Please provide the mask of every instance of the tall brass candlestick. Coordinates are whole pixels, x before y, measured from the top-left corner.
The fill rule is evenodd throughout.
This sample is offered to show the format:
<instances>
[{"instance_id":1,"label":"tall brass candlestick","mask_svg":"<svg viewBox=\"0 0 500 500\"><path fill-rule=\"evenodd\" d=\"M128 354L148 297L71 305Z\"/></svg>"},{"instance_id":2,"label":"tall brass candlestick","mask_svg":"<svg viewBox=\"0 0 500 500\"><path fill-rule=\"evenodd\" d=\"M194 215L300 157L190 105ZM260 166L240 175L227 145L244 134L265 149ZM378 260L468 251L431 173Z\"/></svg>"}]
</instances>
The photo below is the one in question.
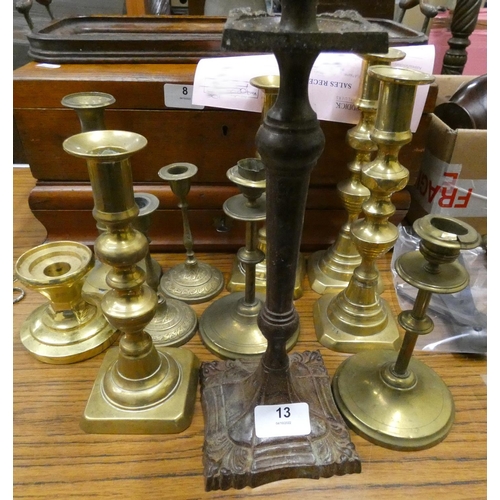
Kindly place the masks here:
<instances>
[{"instance_id":1,"label":"tall brass candlestick","mask_svg":"<svg viewBox=\"0 0 500 500\"><path fill-rule=\"evenodd\" d=\"M263 92L264 96L263 106L261 116L261 122L262 124L268 112L274 104L279 93L280 79L279 75L263 75L251 79L250 84ZM264 259L256 264L255 271L255 287L258 292L265 294L267 283L267 265L265 256L267 244L266 225L264 224L258 231L258 249L264 253ZM231 276L227 287L230 292L245 290L245 270L243 264L236 258L233 268ZM300 255L296 277L294 292L294 299L300 298L303 294L302 280L305 274L305 262L303 256ZM256 157L260 159L260 155L257 150Z\"/></svg>"},{"instance_id":2,"label":"tall brass candlestick","mask_svg":"<svg viewBox=\"0 0 500 500\"><path fill-rule=\"evenodd\" d=\"M360 462L332 397L326 370L319 352L293 353L288 357L286 350L287 342L299 326L299 318L293 302L293 294L299 257L303 221L310 174L324 148L324 136L308 98L308 82L311 69L320 51L388 51L388 36L351 11L316 18L316 1L306 2L282 0L282 16L273 16L234 9L229 16L223 34L222 46L234 51L253 52L274 51L280 70L280 91L275 104L269 111L257 134L256 144L266 168L267 273L266 300L258 319L258 326L269 343L260 363L244 360L217 361L203 364L201 375L203 412L205 419L204 465L207 490L255 486L285 478L317 478L360 471ZM269 411L275 417L280 409L288 415L295 414L303 426L293 432L286 425L282 435L275 432L280 427L271 417L271 432L261 428L261 412Z\"/></svg>"},{"instance_id":3,"label":"tall brass candlestick","mask_svg":"<svg viewBox=\"0 0 500 500\"><path fill-rule=\"evenodd\" d=\"M100 259L111 267L106 279L110 289L103 297L101 303L103 312L111 325L123 332L118 348L108 350L96 380L81 421L82 430L92 433L174 433L183 431L191 422L196 394L199 362L190 351L177 348L155 348L150 335L143 330L154 317L157 305L157 293L145 283L145 272L137 265L148 253L148 242L143 234L133 228L133 223L139 212L134 196L130 156L145 147L147 141L143 136L131 132L102 130L82 133L68 138L63 144L65 151L77 157L86 159L94 198L94 217L106 230L95 241L95 250Z\"/></svg>"},{"instance_id":4,"label":"tall brass candlestick","mask_svg":"<svg viewBox=\"0 0 500 500\"><path fill-rule=\"evenodd\" d=\"M351 228L351 234L362 259L360 265L355 269L347 287L334 297L325 295L314 304L314 320L317 337L322 344L331 349L344 352L354 352L371 348L398 348L401 341L397 324L386 301L377 292L379 273L376 266L376 260L392 248L398 237L398 230L389 220L396 210L390 199L393 193L403 189L407 183L409 174L407 169L399 163L398 157L401 147L411 141L412 135L410 128L417 86L431 84L435 77L414 70L387 66L373 66L368 69L368 74L380 80L379 104L371 137L378 148L376 159L362 167L361 181L370 190L371 196L362 206L365 217L356 221Z\"/></svg>"},{"instance_id":5,"label":"tall brass candlestick","mask_svg":"<svg viewBox=\"0 0 500 500\"><path fill-rule=\"evenodd\" d=\"M456 260L461 250L476 248L482 239L471 226L456 219L441 216L429 215L414 222L415 233L421 237L420 250L406 253L399 257L395 264L396 271L405 281L419 290L412 310L400 313L398 320L405 333L403 344L398 354L390 350L379 349L358 353L346 359L337 370L332 382L335 399L344 418L354 430L372 442L392 449L403 450L417 450L431 447L444 439L451 429L454 418L454 404L452 395L438 374L426 365L412 356L418 336L430 333L433 329L433 322L426 312L433 293L456 293L464 289L469 283L469 277L465 268Z\"/></svg>"},{"instance_id":6,"label":"tall brass candlestick","mask_svg":"<svg viewBox=\"0 0 500 500\"><path fill-rule=\"evenodd\" d=\"M361 257L351 236L351 226L357 219L362 210L362 205L370 196L369 190L361 181L361 172L363 167L373 159L373 154L377 148L371 137L378 104L380 81L376 78L368 74L368 68L375 65L388 65L405 57L405 53L390 47L388 54L360 54L362 61L360 85L360 95L356 101L356 105L360 112L360 118L358 124L347 132L347 140L349 144L356 152L354 160L347 165L351 175L348 179L340 182L337 187L338 194L348 214L347 220L343 225L334 244L327 249L313 253L308 260L308 277L311 288L318 293L338 293L347 286L354 270L361 262Z\"/></svg>"},{"instance_id":7,"label":"tall brass candlestick","mask_svg":"<svg viewBox=\"0 0 500 500\"><path fill-rule=\"evenodd\" d=\"M106 129L105 122L105 109L115 103L115 99L111 94L93 91L85 91L65 95L60 102L64 106L75 111L80 122L81 132L86 132ZM82 292L84 297L97 303L99 302L102 296L109 288L106 282L106 276L110 269L108 265L104 265L97 257L93 268L87 276L84 283ZM98 233L102 233L105 229L97 224Z\"/></svg>"},{"instance_id":8,"label":"tall brass candlestick","mask_svg":"<svg viewBox=\"0 0 500 500\"><path fill-rule=\"evenodd\" d=\"M257 224L266 218L265 181L265 168L261 160L253 157L238 161L237 165L228 170L227 175L230 180L237 184L242 193L226 200L223 207L225 214L234 219L242 221L246 224L246 245L238 251L237 257L244 270L245 286L244 291L237 291L216 300L204 311L200 319L200 335L207 348L222 358L230 358L234 359L262 355L266 350L267 342L256 322L265 298L262 293L256 293L256 265L264 259L264 254L257 246ZM299 328L287 343L287 349L291 349L298 340Z\"/></svg>"},{"instance_id":9,"label":"tall brass candlestick","mask_svg":"<svg viewBox=\"0 0 500 500\"><path fill-rule=\"evenodd\" d=\"M176 347L184 344L190 340L196 332L198 324L196 313L187 303L174 299L166 298L158 292L159 285L162 274L162 269L158 262L152 258L148 248L147 255L138 265L146 271L146 282L158 294L158 303L155 315L149 324L145 327L145 331L151 335L153 342L156 346L163 346ZM159 199L151 193L134 193L134 198L139 208L139 214L133 223L134 227L145 235L149 244L149 229L151 225L151 216L159 205Z\"/></svg>"}]
</instances>

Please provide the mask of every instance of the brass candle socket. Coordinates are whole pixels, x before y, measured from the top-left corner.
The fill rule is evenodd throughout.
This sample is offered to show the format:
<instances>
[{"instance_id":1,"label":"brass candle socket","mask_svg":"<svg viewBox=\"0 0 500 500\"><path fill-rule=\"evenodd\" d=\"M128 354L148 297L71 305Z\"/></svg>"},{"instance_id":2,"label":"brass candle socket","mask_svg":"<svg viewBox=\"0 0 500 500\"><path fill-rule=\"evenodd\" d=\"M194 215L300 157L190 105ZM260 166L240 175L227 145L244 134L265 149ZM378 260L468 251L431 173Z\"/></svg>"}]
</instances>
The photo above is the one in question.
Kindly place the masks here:
<instances>
[{"instance_id":1,"label":"brass candle socket","mask_svg":"<svg viewBox=\"0 0 500 500\"><path fill-rule=\"evenodd\" d=\"M371 138L378 148L376 158L362 167L360 180L370 190L370 197L361 205L365 216L351 224L351 234L361 258L361 263L354 271L346 288L334 296L324 295L315 303L313 317L318 340L325 346L333 350L351 353L373 348L399 348L401 341L399 329L388 304L378 293L379 274L375 261L392 248L398 237L398 229L389 220L396 210L390 199L393 193L403 189L407 183L410 172L397 160L401 147L410 142L412 137L410 127L417 86L430 84L435 77L414 70L381 65L368 68L368 74L380 81L379 103Z\"/></svg>"},{"instance_id":2,"label":"brass candle socket","mask_svg":"<svg viewBox=\"0 0 500 500\"><path fill-rule=\"evenodd\" d=\"M115 103L115 98L111 95L107 93L90 91L88 92L80 92L67 95L61 100L61 104L66 107L75 110L80 122L82 132L86 132L96 130L102 130L106 129L104 116L104 112L107 107Z\"/></svg>"},{"instance_id":3,"label":"brass candle socket","mask_svg":"<svg viewBox=\"0 0 500 500\"><path fill-rule=\"evenodd\" d=\"M179 208L181 208L184 234L184 244L186 251L186 261L182 264L176 266L165 271L160 282L160 291L166 297L177 299L192 304L205 302L210 300L220 293L224 285L224 277L220 270L209 264L197 261L193 249L193 240L189 224L187 196L190 190L191 178L196 174L198 169L194 164L183 162L178 162L162 167L158 173L159 177L168 182L173 192L179 199Z\"/></svg>"},{"instance_id":4,"label":"brass candle socket","mask_svg":"<svg viewBox=\"0 0 500 500\"><path fill-rule=\"evenodd\" d=\"M433 293L447 294L461 291L469 284L469 276L465 268L456 260L461 250L474 248L481 244L481 238L471 226L459 220L442 216L428 215L414 222L415 233L421 237L420 250L405 253L396 260L395 269L401 278L419 290L411 311L402 311L398 318L400 326L406 331L400 353L382 349L358 353L346 359L337 370L332 382L335 401L349 426L370 441L392 449L403 450L417 450L434 446L447 436L453 424L454 416L454 402L450 391L436 372L412 356L418 336L430 333L435 326L426 312Z\"/></svg>"},{"instance_id":5,"label":"brass candle socket","mask_svg":"<svg viewBox=\"0 0 500 500\"><path fill-rule=\"evenodd\" d=\"M262 75L251 79L250 84L263 92L264 98L261 116L261 124L269 110L274 104L279 93L280 79L279 75ZM267 283L267 265L265 256L267 243L266 226L265 224L258 229L257 246L264 254L264 259L256 264L255 271L255 287L257 292L265 294ZM245 290L245 268L243 263L237 257L233 265L231 274L226 288L231 292L241 291ZM305 274L305 260L302 254L300 254L294 290L294 299L300 298L303 294L303 288L302 281ZM256 157L260 159L259 151L256 151Z\"/></svg>"},{"instance_id":6,"label":"brass candle socket","mask_svg":"<svg viewBox=\"0 0 500 500\"><path fill-rule=\"evenodd\" d=\"M265 299L264 295L256 291L256 267L264 258L264 253L257 246L258 223L266 218L265 178L265 168L261 160L256 158L248 158L241 160L227 172L227 177L238 186L242 193L227 199L223 206L225 214L235 220L243 221L246 225L246 245L237 252L237 259L243 270L242 275L245 279L244 291L235 291L214 301L204 312L200 318L200 334L205 345L210 351L223 358L235 359L260 355L266 351L267 341L256 322ZM287 349L291 349L298 339L299 328L287 343Z\"/></svg>"},{"instance_id":7,"label":"brass candle socket","mask_svg":"<svg viewBox=\"0 0 500 500\"><path fill-rule=\"evenodd\" d=\"M101 300L102 311L110 323L123 333L118 347L109 349L97 376L80 424L83 430L92 433L116 433L135 434L180 432L188 427L192 418L196 394L199 362L190 351L179 348L156 348L145 328L155 315L157 304L157 293L145 283L147 275L136 263L146 257L148 250L148 239L132 226L139 212L134 196L130 156L145 147L147 142L143 136L128 131L102 130L78 134L63 141L65 152L86 160L94 199L94 217L106 230L95 241L95 250L101 261L112 267L106 278L110 289Z\"/></svg>"},{"instance_id":8,"label":"brass candle socket","mask_svg":"<svg viewBox=\"0 0 500 500\"><path fill-rule=\"evenodd\" d=\"M76 242L60 241L40 245L29 250L19 257L15 266L16 277L27 287L40 293L51 301L34 310L23 323L20 336L23 344L38 360L52 364L62 364L78 362L96 355L104 350L114 342L119 333L115 327L110 326L99 307L84 300L82 296L82 287L86 276L94 265L94 257L91 250L86 246Z\"/></svg>"},{"instance_id":9,"label":"brass candle socket","mask_svg":"<svg viewBox=\"0 0 500 500\"><path fill-rule=\"evenodd\" d=\"M372 160L377 147L371 137L377 111L380 81L373 76L368 74L368 68L375 65L389 65L393 62L405 58L405 53L398 49L390 48L387 54L359 54L362 60L359 95L355 103L360 112L360 118L357 125L347 132L347 142L356 152L354 160L347 165L351 176L337 185L337 192L348 214L347 220L341 228L335 242L328 249L315 252L309 257L307 269L308 277L311 289L320 294L331 293L338 293L347 286L354 270L361 262L361 257L351 235L351 226L358 218L362 210L362 204L370 197L370 191L361 181L361 172L363 167ZM383 283L379 278L378 289L380 294L383 290Z\"/></svg>"}]
</instances>

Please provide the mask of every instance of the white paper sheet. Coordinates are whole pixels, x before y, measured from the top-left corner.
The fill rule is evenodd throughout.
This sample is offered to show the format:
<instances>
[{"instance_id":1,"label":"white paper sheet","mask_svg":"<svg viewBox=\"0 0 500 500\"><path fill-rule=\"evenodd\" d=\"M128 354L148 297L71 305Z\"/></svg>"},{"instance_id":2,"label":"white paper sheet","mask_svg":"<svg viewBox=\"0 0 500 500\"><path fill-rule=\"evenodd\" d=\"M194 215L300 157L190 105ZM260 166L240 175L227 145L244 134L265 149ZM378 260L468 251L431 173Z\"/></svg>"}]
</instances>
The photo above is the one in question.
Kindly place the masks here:
<instances>
[{"instance_id":1,"label":"white paper sheet","mask_svg":"<svg viewBox=\"0 0 500 500\"><path fill-rule=\"evenodd\" d=\"M264 93L250 85L250 79L257 76L279 74L277 62L273 54L267 55L245 56L200 59L195 73L192 104L197 105L261 113ZM359 112L354 105L358 92L361 67L361 60L356 54L334 53L320 53L310 73L309 86L309 97L311 105L317 114L319 120L356 124L359 119ZM393 64L393 66L412 68L432 75L435 53L433 45L397 47L407 54L404 59ZM411 126L412 133L417 129L427 96L429 85L418 87Z\"/></svg>"}]
</instances>

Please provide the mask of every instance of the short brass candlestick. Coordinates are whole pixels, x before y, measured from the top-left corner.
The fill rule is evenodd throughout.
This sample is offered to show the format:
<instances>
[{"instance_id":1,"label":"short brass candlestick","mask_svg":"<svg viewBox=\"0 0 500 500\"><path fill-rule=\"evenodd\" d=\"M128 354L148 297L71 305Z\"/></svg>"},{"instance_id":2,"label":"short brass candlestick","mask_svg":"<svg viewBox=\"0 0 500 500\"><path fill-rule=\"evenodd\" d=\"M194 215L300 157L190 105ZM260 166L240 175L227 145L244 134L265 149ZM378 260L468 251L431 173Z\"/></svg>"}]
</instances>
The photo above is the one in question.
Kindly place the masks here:
<instances>
[{"instance_id":1,"label":"short brass candlestick","mask_svg":"<svg viewBox=\"0 0 500 500\"><path fill-rule=\"evenodd\" d=\"M317 478L349 473L360 472L360 462L346 428L334 403L326 370L319 352L293 353L289 356L286 351L287 342L299 326L299 318L293 302L293 297L310 173L324 148L324 136L308 98L308 82L311 69L320 51L388 51L388 36L351 11L316 18L316 2L281 1L282 16L273 16L241 10L231 10L223 33L222 46L233 51L253 52L274 51L280 70L280 90L275 104L268 112L257 134L256 145L266 169L267 277L266 299L258 318L258 324L268 344L260 363L252 360L234 360L203 363L201 372L202 404L205 421L204 466L206 490L251 487L286 478ZM257 414L270 410L274 417L277 410L287 408L292 415L299 406L305 411L296 422L302 427L293 431L262 433L257 429L261 422Z\"/></svg>"},{"instance_id":2,"label":"short brass candlestick","mask_svg":"<svg viewBox=\"0 0 500 500\"><path fill-rule=\"evenodd\" d=\"M159 285L162 274L162 269L158 262L152 258L148 247L147 256L137 264L146 271L146 283L158 294L158 305L154 317L144 330L151 335L153 342L156 346L163 346L176 347L184 344L190 340L197 331L198 321L196 314L190 306L181 301L174 299L167 299L158 292ZM142 232L150 244L149 232L152 215L159 205L159 199L151 193L134 193L134 198L139 208L139 215L133 222L134 228Z\"/></svg>"},{"instance_id":3,"label":"short brass candlestick","mask_svg":"<svg viewBox=\"0 0 500 500\"><path fill-rule=\"evenodd\" d=\"M433 76L409 69L380 65L368 68L368 75L380 80L379 104L371 137L378 148L376 158L362 167L361 180L370 191L370 197L362 206L365 217L354 222L351 227L351 234L362 259L360 264L354 271L347 287L335 296L325 295L315 303L313 317L318 340L325 346L336 351L353 352L373 348L398 348L401 341L399 330L388 304L377 292L379 277L376 260L392 248L398 237L398 229L389 220L396 210L390 199L393 193L403 189L407 183L409 175L408 170L400 164L398 157L401 147L411 141L412 135L410 127L417 86L429 84L434 80Z\"/></svg>"},{"instance_id":4,"label":"short brass candlestick","mask_svg":"<svg viewBox=\"0 0 500 500\"><path fill-rule=\"evenodd\" d=\"M52 364L73 363L87 359L103 351L113 343L119 334L116 328L109 325L100 308L84 300L81 293L85 278L94 265L94 256L88 247L80 243L68 241L60 241L40 245L25 252L16 262L15 271L17 278L26 286L37 291L51 301L39 307L30 314L21 327L21 342L38 360Z\"/></svg>"},{"instance_id":5,"label":"short brass candlestick","mask_svg":"<svg viewBox=\"0 0 500 500\"><path fill-rule=\"evenodd\" d=\"M263 92L264 98L261 119L262 124L270 108L274 105L279 91L280 81L279 75L263 75L251 79L250 84ZM267 281L266 277L267 273L267 266L265 257L266 251L266 225L264 224L258 231L258 247L264 254L264 259L256 264L255 273L255 287L258 292L265 294ZM245 271L243 263L236 257L227 287L230 292L245 290ZM305 261L302 254L300 255L294 291L294 299L300 298L303 294L303 290L302 281L305 274ZM260 159L258 150L256 156Z\"/></svg>"},{"instance_id":6,"label":"short brass candlestick","mask_svg":"<svg viewBox=\"0 0 500 500\"><path fill-rule=\"evenodd\" d=\"M223 207L224 213L233 219L246 222L246 245L238 251L237 257L244 270L245 284L244 292L237 291L216 300L205 310L200 319L200 335L207 348L222 358L231 358L235 359L263 354L267 346L267 340L262 334L257 323L257 319L265 298L261 293L256 293L256 265L264 259L264 254L257 246L257 224L266 218L265 184L265 168L261 160L254 158L242 159L226 173L228 178L238 185L242 193L226 200ZM291 349L297 341L299 330L287 342L287 349Z\"/></svg>"},{"instance_id":7,"label":"short brass candlestick","mask_svg":"<svg viewBox=\"0 0 500 500\"><path fill-rule=\"evenodd\" d=\"M197 172L197 167L191 163L179 162L162 167L158 173L160 178L168 182L173 192L180 200L179 205L182 214L184 234L184 245L186 249L186 261L182 264L176 266L165 271L160 282L160 291L164 296L176 299L192 304L205 302L210 300L220 293L224 285L224 278L222 273L215 267L197 260L193 250L193 241L188 218L188 206L186 198L190 190L191 179Z\"/></svg>"},{"instance_id":8,"label":"short brass candlestick","mask_svg":"<svg viewBox=\"0 0 500 500\"><path fill-rule=\"evenodd\" d=\"M360 112L360 118L358 124L347 132L347 142L356 152L354 160L347 165L351 176L337 185L338 194L348 214L347 220L341 228L334 244L326 250L321 250L314 253L309 257L307 270L310 286L316 293L338 293L347 286L354 270L361 262L361 257L351 236L351 226L358 218L362 210L362 205L370 196L369 190L361 181L361 169L373 159L373 154L377 148L371 137L377 109L380 83L378 79L368 74L368 68L375 65L388 65L405 57L405 53L390 47L388 54L361 54L362 63L360 78L360 94L355 103ZM379 285L379 292L382 292L381 279Z\"/></svg>"},{"instance_id":9,"label":"short brass candlestick","mask_svg":"<svg viewBox=\"0 0 500 500\"><path fill-rule=\"evenodd\" d=\"M189 426L194 409L199 365L197 358L189 351L179 348L156 348L145 328L155 315L157 304L157 293L145 283L146 275L137 263L146 257L148 250L148 239L132 226L139 212L134 196L130 156L145 147L147 141L143 136L130 132L111 130L84 132L69 138L62 144L66 152L86 160L94 198L94 217L106 230L95 241L95 250L102 262L112 267L106 278L110 289L103 297L101 303L102 309L110 324L123 333L118 347L108 350L96 380L81 421L82 430L92 433L116 433L135 434L180 432Z\"/></svg>"},{"instance_id":10,"label":"short brass candlestick","mask_svg":"<svg viewBox=\"0 0 500 500\"><path fill-rule=\"evenodd\" d=\"M426 365L412 356L418 336L430 333L434 326L426 311L433 293L457 293L469 284L468 272L456 260L461 250L476 248L482 239L471 226L456 219L440 216L428 215L414 222L414 229L421 238L420 251L409 252L399 257L395 264L396 271L405 281L419 290L412 310L400 312L399 323L406 333L399 354L388 350L376 350L357 353L344 361L337 370L332 382L335 400L348 424L357 432L369 440L386 447L401 450L414 450L428 448L442 441L450 431L454 418L454 404L452 395L438 374Z\"/></svg>"}]
</instances>

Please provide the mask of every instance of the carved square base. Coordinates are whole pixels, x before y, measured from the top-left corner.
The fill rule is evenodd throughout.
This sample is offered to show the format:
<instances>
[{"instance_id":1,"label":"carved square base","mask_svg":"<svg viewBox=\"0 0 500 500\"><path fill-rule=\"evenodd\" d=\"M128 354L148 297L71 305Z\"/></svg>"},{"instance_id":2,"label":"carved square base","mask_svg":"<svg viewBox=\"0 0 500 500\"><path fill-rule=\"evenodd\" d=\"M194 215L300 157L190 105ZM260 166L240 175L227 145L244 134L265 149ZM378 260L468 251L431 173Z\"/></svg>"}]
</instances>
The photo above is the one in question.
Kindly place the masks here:
<instances>
[{"instance_id":1,"label":"carved square base","mask_svg":"<svg viewBox=\"0 0 500 500\"><path fill-rule=\"evenodd\" d=\"M331 392L330 379L319 351L294 353L289 356L290 364L288 379L290 399L280 403L308 402L311 427L311 433L305 436L258 438L255 431L254 408L261 404L275 404L262 402L261 371L257 360L232 360L203 363L201 369L202 406L205 420L204 465L205 485L206 491L222 489L252 487L279 480L291 478L318 478L361 472L361 464L344 422L336 406ZM266 383L268 395L282 390L273 388L273 373L267 373ZM282 379L276 381L278 386Z\"/></svg>"}]
</instances>

